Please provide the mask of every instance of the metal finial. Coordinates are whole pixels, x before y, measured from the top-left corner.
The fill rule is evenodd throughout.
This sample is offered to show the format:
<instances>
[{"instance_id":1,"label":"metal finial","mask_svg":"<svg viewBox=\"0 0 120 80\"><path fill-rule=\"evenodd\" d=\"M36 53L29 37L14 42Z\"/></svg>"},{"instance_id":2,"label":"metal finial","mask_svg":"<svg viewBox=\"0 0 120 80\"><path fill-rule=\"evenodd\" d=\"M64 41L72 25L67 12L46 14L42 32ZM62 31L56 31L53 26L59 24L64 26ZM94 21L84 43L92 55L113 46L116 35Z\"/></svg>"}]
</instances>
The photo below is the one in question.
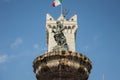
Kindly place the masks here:
<instances>
[{"instance_id":1,"label":"metal finial","mask_svg":"<svg viewBox=\"0 0 120 80\"><path fill-rule=\"evenodd\" d=\"M63 9L62 13L65 18L66 16L69 12L69 10L67 9Z\"/></svg>"}]
</instances>

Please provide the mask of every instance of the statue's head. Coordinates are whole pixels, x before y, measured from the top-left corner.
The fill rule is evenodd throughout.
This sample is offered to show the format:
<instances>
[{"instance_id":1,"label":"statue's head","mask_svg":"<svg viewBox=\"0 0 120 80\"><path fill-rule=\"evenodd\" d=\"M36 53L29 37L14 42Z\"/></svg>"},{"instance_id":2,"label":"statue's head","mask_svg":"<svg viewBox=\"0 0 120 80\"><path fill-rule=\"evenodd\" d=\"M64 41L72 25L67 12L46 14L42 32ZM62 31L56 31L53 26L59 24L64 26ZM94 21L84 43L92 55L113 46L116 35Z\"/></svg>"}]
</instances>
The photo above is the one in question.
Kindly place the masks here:
<instances>
[{"instance_id":1,"label":"statue's head","mask_svg":"<svg viewBox=\"0 0 120 80\"><path fill-rule=\"evenodd\" d=\"M62 28L62 25L60 21L57 21L56 23L58 28Z\"/></svg>"},{"instance_id":2,"label":"statue's head","mask_svg":"<svg viewBox=\"0 0 120 80\"><path fill-rule=\"evenodd\" d=\"M59 21L56 22L57 25L61 25L61 22Z\"/></svg>"}]
</instances>

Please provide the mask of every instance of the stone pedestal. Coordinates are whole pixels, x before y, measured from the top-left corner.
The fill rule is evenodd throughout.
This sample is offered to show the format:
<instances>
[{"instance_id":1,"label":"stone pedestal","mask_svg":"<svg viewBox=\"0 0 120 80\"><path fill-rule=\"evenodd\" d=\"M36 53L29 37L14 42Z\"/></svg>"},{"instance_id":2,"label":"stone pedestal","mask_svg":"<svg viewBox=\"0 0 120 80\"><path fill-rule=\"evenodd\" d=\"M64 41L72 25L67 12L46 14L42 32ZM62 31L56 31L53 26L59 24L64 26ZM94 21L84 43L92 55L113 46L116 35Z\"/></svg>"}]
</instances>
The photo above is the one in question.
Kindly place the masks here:
<instances>
[{"instance_id":1,"label":"stone pedestal","mask_svg":"<svg viewBox=\"0 0 120 80\"><path fill-rule=\"evenodd\" d=\"M83 55L80 53L69 51L55 51L53 52L48 52L44 54L39 56L34 60L33 65L34 71L36 75L37 80L87 80L88 78L92 67L91 62L85 55Z\"/></svg>"}]
</instances>

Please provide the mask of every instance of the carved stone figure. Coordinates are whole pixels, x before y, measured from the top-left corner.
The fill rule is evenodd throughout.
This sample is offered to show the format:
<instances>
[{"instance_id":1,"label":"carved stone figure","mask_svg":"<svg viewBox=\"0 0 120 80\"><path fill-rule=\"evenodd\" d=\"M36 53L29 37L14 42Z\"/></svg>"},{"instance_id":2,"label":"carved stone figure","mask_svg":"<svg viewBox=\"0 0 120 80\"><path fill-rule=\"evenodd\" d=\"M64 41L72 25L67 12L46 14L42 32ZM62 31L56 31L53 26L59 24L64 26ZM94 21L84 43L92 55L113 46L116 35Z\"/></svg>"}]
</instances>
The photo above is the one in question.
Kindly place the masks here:
<instances>
[{"instance_id":1,"label":"carved stone figure","mask_svg":"<svg viewBox=\"0 0 120 80\"><path fill-rule=\"evenodd\" d=\"M57 26L57 27L51 31L54 33L54 38L57 44L57 45L54 49L58 47L58 46L62 48L65 48L67 51L68 45L67 47L66 39L63 33L64 28L65 29L61 23L62 22L58 21L56 22Z\"/></svg>"}]
</instances>

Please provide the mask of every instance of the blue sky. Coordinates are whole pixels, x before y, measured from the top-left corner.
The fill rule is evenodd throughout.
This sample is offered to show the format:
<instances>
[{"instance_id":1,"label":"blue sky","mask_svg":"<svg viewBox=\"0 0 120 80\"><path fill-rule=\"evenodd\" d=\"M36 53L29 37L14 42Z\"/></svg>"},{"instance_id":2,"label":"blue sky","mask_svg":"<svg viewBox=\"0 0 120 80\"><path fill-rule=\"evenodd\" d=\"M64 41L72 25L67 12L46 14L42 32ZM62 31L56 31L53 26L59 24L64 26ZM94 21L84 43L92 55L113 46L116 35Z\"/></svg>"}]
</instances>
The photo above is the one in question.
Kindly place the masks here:
<instances>
[{"instance_id":1,"label":"blue sky","mask_svg":"<svg viewBox=\"0 0 120 80\"><path fill-rule=\"evenodd\" d=\"M53 8L51 5L54 0L0 0L0 80L36 80L35 75L33 72L32 63L35 58L39 55L42 54L47 51L46 38L45 23L46 17L46 13L50 13L56 20L59 16L60 14L60 6ZM90 58L92 62L93 68L90 75L89 80L102 80L102 76L104 75L105 80L120 80L119 72L120 72L120 40L120 0L63 0L63 8L66 8L70 10L69 15L68 13L67 18L69 18L75 14L79 15L78 16L78 27L76 42L76 50L77 52L81 52Z\"/></svg>"}]
</instances>

